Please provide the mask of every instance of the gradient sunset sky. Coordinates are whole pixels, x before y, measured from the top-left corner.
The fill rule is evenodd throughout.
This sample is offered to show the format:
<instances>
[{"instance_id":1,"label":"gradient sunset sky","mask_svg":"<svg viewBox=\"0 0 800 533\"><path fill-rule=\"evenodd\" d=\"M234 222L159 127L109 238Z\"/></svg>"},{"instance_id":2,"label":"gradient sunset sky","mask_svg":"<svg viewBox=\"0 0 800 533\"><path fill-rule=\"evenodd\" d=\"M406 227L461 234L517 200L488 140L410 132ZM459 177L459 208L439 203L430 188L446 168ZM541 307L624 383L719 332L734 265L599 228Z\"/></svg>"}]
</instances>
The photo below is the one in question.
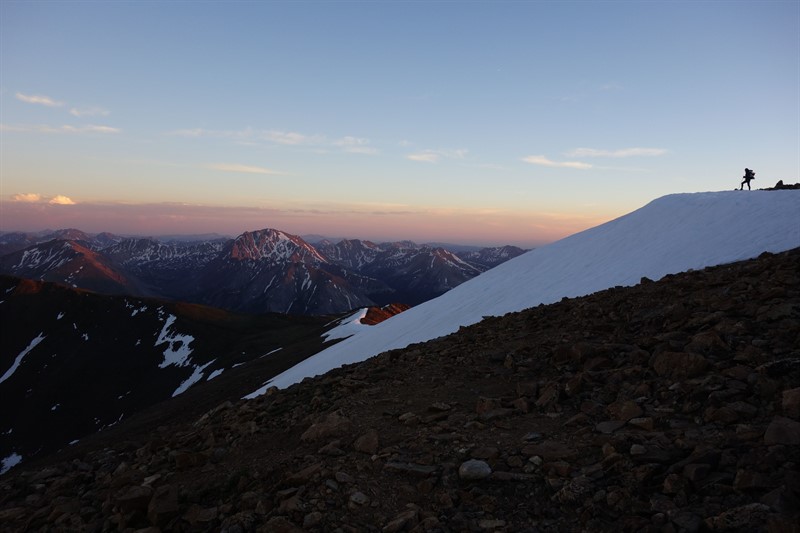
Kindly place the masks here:
<instances>
[{"instance_id":1,"label":"gradient sunset sky","mask_svg":"<svg viewBox=\"0 0 800 533\"><path fill-rule=\"evenodd\" d=\"M0 231L74 227L85 231L148 235L213 232L231 235L266 227L338 237L535 246L615 218L668 193L734 189L739 185L745 166L756 170L755 188L800 180L800 1L394 2L99 2L1 1L0 11Z\"/></svg>"}]
</instances>

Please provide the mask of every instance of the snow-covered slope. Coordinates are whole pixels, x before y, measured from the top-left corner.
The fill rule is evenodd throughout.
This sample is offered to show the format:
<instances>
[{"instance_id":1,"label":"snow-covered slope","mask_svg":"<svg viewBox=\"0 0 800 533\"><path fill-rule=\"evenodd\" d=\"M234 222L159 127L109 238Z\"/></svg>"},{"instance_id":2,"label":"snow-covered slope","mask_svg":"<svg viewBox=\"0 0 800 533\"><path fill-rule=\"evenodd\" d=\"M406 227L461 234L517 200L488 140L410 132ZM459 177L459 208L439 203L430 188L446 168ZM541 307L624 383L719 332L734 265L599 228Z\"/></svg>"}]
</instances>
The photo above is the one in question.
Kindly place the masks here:
<instances>
[{"instance_id":1,"label":"snow-covered slope","mask_svg":"<svg viewBox=\"0 0 800 533\"><path fill-rule=\"evenodd\" d=\"M279 375L248 397L262 394L268 386L285 387L342 365L360 361L384 351L450 334L462 326L478 322L485 316L497 316L569 297L581 296L611 287L637 284L643 276L655 280L669 274L752 258L763 252L780 252L800 246L800 190L781 191L719 192L669 195L658 199L635 211L612 221L526 253L458 286L445 294L357 334L321 352Z\"/></svg>"}]
</instances>

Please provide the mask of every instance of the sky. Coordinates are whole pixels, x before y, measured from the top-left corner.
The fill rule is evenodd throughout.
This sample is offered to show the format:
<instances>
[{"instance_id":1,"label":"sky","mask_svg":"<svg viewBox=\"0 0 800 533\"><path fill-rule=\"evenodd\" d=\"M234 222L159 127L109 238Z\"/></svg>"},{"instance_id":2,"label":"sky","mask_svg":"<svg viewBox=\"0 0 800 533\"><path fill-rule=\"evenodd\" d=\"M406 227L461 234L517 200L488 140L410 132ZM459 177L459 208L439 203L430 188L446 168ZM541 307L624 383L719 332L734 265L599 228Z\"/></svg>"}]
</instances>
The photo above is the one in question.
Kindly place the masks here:
<instances>
[{"instance_id":1,"label":"sky","mask_svg":"<svg viewBox=\"0 0 800 533\"><path fill-rule=\"evenodd\" d=\"M251 398L263 394L271 386L284 388L342 365L356 363L383 352L446 336L490 316L497 316L596 292L617 286L632 286L640 283L642 276L657 281L666 275L754 258L765 252L778 253L800 246L800 189L775 192L757 191L749 195L727 192L668 195L624 216L521 255L457 286L444 294L372 326L358 325L359 313L351 315L332 331L334 337L348 337L287 370L246 397Z\"/></svg>"},{"instance_id":2,"label":"sky","mask_svg":"<svg viewBox=\"0 0 800 533\"><path fill-rule=\"evenodd\" d=\"M293 233L382 240L406 239L467 244L537 246L610 220L668 193L729 190L739 186L745 167L756 170L755 188L800 181L800 3L796 1L562 1L492 1L101 2L1 0L0 5L0 232L68 228L133 235L218 233L229 235L269 227Z\"/></svg>"}]
</instances>

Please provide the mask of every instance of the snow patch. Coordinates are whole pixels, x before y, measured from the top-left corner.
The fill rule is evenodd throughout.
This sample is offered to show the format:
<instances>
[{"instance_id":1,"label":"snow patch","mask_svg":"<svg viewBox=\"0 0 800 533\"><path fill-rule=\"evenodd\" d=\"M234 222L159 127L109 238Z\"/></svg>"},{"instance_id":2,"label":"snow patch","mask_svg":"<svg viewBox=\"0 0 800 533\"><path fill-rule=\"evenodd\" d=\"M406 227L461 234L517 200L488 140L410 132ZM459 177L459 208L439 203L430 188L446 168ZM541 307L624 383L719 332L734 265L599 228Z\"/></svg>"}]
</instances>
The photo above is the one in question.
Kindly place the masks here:
<instances>
[{"instance_id":1,"label":"snow patch","mask_svg":"<svg viewBox=\"0 0 800 533\"><path fill-rule=\"evenodd\" d=\"M338 321L338 325L326 332L322 336L326 342L337 339L343 339L351 336L359 332L364 328L370 326L364 326L360 321L367 316L367 308L362 308L347 317Z\"/></svg>"},{"instance_id":2,"label":"snow patch","mask_svg":"<svg viewBox=\"0 0 800 533\"><path fill-rule=\"evenodd\" d=\"M192 352L189 344L194 341L194 337L190 335L186 335L175 332L171 330L172 326L176 320L175 316L170 314L165 321L164 325L155 343L155 347L166 342L168 347L163 351L164 360L159 366L159 368L165 368L170 365L180 366L186 366L188 363L188 359Z\"/></svg>"},{"instance_id":3,"label":"snow patch","mask_svg":"<svg viewBox=\"0 0 800 533\"><path fill-rule=\"evenodd\" d=\"M65 315L65 313L63 312L59 312L58 317L57 315L57 320L61 320Z\"/></svg>"},{"instance_id":4,"label":"snow patch","mask_svg":"<svg viewBox=\"0 0 800 533\"><path fill-rule=\"evenodd\" d=\"M183 393L190 387L201 379L204 369L210 365L215 361L213 360L201 366L195 366L193 372L190 377L180 384L178 388L173 392L172 397L176 397L178 395Z\"/></svg>"},{"instance_id":5,"label":"snow patch","mask_svg":"<svg viewBox=\"0 0 800 533\"><path fill-rule=\"evenodd\" d=\"M4 474L12 468L22 462L22 456L14 452L12 454L6 457L0 461L0 475Z\"/></svg>"},{"instance_id":6,"label":"snow patch","mask_svg":"<svg viewBox=\"0 0 800 533\"><path fill-rule=\"evenodd\" d=\"M266 357L279 351L283 349L284 348L280 347L278 348L273 350L259 357L260 358Z\"/></svg>"},{"instance_id":7,"label":"snow patch","mask_svg":"<svg viewBox=\"0 0 800 533\"><path fill-rule=\"evenodd\" d=\"M8 379L17 369L20 365L24 357L40 343L45 337L44 333L42 332L35 338L31 342L17 357L12 365L3 375L0 379L0 383Z\"/></svg>"},{"instance_id":8,"label":"snow patch","mask_svg":"<svg viewBox=\"0 0 800 533\"><path fill-rule=\"evenodd\" d=\"M206 379L206 381L209 381L217 377L223 373L225 369L223 367L222 369L218 369L211 372L211 373Z\"/></svg>"}]
</instances>

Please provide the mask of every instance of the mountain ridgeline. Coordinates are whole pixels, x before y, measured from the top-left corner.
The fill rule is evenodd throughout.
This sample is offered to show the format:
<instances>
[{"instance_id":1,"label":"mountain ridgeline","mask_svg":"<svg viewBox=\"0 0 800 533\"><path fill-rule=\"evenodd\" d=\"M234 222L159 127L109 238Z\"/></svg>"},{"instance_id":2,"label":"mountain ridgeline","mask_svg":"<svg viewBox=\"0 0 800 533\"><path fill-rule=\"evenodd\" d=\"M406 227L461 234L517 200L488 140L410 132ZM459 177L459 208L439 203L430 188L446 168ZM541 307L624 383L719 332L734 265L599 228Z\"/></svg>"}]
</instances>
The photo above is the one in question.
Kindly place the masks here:
<instances>
[{"instance_id":1,"label":"mountain ridgeline","mask_svg":"<svg viewBox=\"0 0 800 533\"><path fill-rule=\"evenodd\" d=\"M274 312L307 315L339 313L360 307L398 303L415 305L436 297L506 260L521 254L525 251L513 246L454 252L439 246L419 245L409 241L378 244L360 240L345 240L335 243L324 240L314 246L298 236L274 229L245 232L234 239L218 238L164 242L150 238L125 238L106 233L94 235L71 229L44 234L6 233L0 237L0 273L27 279L54 282L102 293L161 298L209 305L235 311L254 313Z\"/></svg>"}]
</instances>

